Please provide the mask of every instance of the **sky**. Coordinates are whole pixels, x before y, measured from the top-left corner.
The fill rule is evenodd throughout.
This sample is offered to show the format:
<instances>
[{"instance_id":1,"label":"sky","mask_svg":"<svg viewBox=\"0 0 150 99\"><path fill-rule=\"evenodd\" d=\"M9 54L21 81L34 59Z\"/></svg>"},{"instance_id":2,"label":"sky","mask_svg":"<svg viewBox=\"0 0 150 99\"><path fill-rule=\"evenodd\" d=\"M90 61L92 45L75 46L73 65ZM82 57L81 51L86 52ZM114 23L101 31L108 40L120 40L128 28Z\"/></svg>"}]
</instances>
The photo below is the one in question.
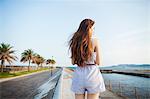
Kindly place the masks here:
<instances>
[{"instance_id":1,"label":"sky","mask_svg":"<svg viewBox=\"0 0 150 99\"><path fill-rule=\"evenodd\" d=\"M12 64L21 65L29 64L20 62L21 54L24 50L31 49L42 56L46 59L52 58L52 55L56 62L56 66L71 66L70 54L68 50L68 42L72 35L78 28L81 21L86 18L89 18L95 21L95 29L94 33L100 41L101 51L101 56L102 66L108 66L118 64L150 64L150 0L0 0L0 43L5 42L3 43L9 44L16 50L15 54L18 58L18 60Z\"/></svg>"}]
</instances>

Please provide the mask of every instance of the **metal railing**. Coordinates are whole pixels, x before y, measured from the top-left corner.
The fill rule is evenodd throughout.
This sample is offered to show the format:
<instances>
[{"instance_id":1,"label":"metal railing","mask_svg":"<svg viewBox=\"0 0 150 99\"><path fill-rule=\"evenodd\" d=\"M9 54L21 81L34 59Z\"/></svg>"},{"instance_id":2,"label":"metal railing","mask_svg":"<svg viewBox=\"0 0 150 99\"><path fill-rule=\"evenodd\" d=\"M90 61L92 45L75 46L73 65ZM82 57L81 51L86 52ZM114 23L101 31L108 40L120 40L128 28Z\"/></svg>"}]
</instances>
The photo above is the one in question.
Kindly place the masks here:
<instances>
[{"instance_id":1,"label":"metal railing","mask_svg":"<svg viewBox=\"0 0 150 99\"><path fill-rule=\"evenodd\" d=\"M115 93L120 96L125 98L140 99L149 99L150 97L150 93L149 95L150 89L148 89L148 88L143 91L142 91L137 87L131 87L127 85L123 84L119 83L121 82L113 81L113 82L109 80L105 80L105 82L107 89Z\"/></svg>"}]
</instances>

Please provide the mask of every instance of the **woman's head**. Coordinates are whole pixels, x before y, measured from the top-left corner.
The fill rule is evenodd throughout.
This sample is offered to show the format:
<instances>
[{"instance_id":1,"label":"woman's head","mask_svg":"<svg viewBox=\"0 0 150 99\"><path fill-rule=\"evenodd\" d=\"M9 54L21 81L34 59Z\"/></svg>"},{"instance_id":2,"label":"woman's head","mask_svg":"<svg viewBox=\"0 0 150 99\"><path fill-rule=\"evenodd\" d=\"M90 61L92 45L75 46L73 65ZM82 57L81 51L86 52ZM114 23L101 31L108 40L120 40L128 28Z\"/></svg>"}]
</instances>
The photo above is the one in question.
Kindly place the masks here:
<instances>
[{"instance_id":1,"label":"woman's head","mask_svg":"<svg viewBox=\"0 0 150 99\"><path fill-rule=\"evenodd\" d=\"M94 24L94 23L95 22L90 19L84 19L80 24L79 28L78 28L77 32L80 32L81 35L87 35L92 36L89 34L92 34L92 28Z\"/></svg>"},{"instance_id":2,"label":"woman's head","mask_svg":"<svg viewBox=\"0 0 150 99\"><path fill-rule=\"evenodd\" d=\"M69 42L69 47L71 51L71 57L73 61L73 63L79 65L77 66L82 66L86 65L84 63L84 61L87 61L91 56L91 54L93 50L91 41L91 37L93 32L93 27L95 26L93 26L95 22L93 20L89 19L84 19L80 24L78 29L74 34L70 41Z\"/></svg>"}]
</instances>

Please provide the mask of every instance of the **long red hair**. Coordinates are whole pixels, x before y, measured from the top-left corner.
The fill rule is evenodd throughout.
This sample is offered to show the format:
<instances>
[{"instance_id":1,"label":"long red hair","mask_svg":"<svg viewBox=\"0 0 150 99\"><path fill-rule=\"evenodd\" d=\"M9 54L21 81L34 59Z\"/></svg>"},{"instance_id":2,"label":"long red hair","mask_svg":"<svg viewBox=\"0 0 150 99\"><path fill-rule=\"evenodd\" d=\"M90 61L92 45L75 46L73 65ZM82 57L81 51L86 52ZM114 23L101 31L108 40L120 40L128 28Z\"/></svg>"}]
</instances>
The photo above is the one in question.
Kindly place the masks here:
<instances>
[{"instance_id":1,"label":"long red hair","mask_svg":"<svg viewBox=\"0 0 150 99\"><path fill-rule=\"evenodd\" d=\"M91 57L92 53L93 50L92 45L90 34L90 33L89 29L93 26L95 22L93 20L89 19L84 19L80 24L78 29L74 34L70 40L69 43L69 48L71 52L71 56L72 62L73 64L77 64L77 65L82 67L86 64L84 62L88 60Z\"/></svg>"}]
</instances>

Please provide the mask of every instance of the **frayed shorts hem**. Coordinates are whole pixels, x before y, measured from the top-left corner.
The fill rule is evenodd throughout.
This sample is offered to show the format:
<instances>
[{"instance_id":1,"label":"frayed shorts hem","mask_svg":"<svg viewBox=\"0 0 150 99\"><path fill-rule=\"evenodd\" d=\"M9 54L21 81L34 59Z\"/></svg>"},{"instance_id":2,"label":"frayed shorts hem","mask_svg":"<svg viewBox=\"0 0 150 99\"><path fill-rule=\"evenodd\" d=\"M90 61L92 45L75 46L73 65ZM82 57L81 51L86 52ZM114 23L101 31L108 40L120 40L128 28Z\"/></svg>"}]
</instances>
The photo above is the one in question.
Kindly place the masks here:
<instances>
[{"instance_id":1,"label":"frayed shorts hem","mask_svg":"<svg viewBox=\"0 0 150 99\"><path fill-rule=\"evenodd\" d=\"M82 92L77 92L72 90L72 92L74 92L76 94L85 94L85 92L87 92L87 94L91 94L102 93L106 91L107 90L95 91L91 92L87 91Z\"/></svg>"}]
</instances>

